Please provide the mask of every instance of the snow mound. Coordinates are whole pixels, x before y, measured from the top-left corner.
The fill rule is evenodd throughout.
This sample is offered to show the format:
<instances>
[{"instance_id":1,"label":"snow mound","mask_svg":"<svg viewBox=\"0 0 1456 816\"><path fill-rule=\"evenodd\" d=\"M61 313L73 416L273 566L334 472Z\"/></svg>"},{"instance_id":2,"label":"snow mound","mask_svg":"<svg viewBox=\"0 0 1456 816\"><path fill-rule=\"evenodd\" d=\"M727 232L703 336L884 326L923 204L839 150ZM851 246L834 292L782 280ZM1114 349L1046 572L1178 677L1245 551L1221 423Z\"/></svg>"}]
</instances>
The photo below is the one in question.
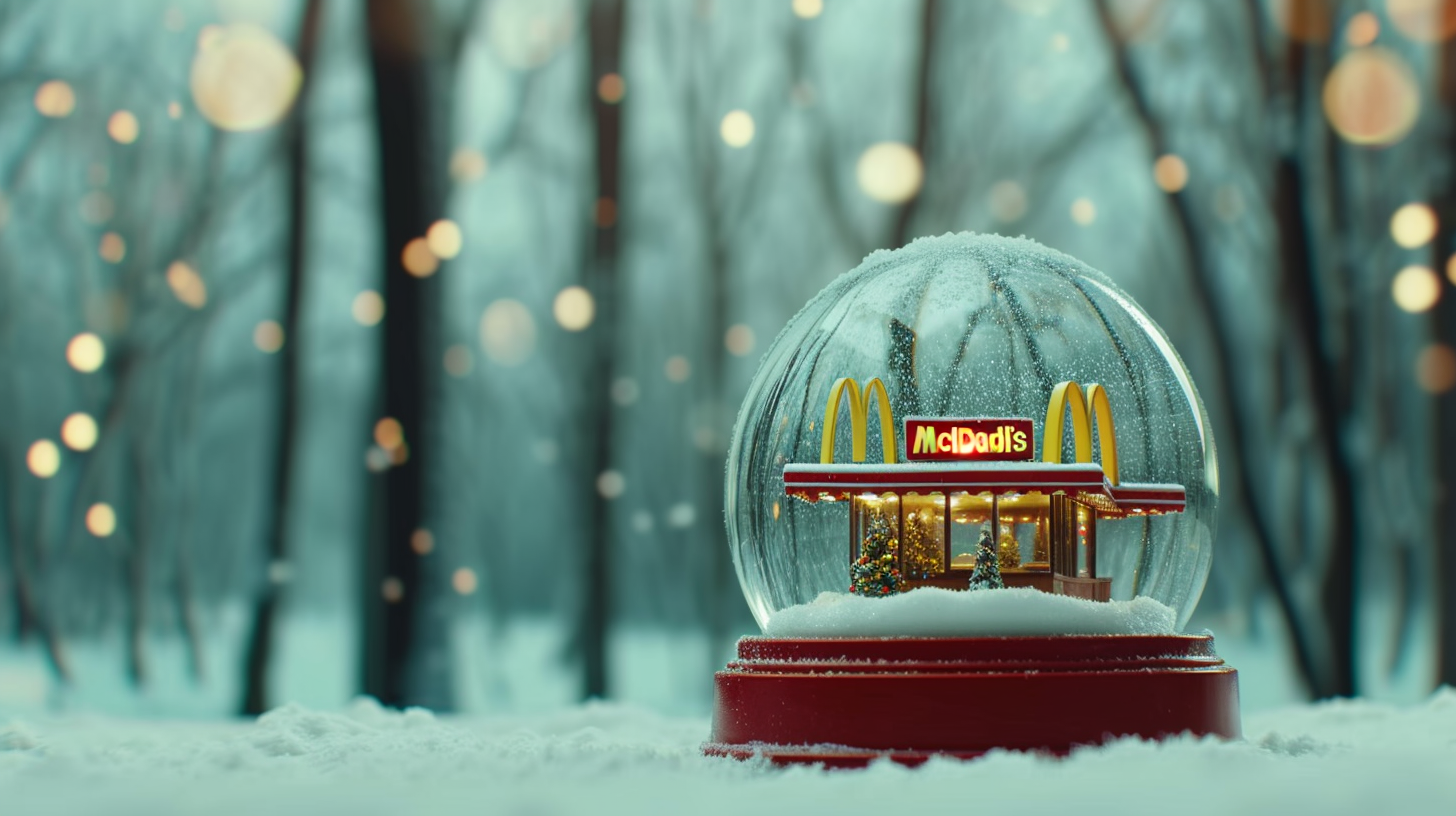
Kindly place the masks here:
<instances>
[{"instance_id":1,"label":"snow mound","mask_svg":"<svg viewBox=\"0 0 1456 816\"><path fill-rule=\"evenodd\" d=\"M102 814L109 816L316 816L472 816L495 814L757 816L883 816L888 809L911 812L1056 813L1089 816L1288 816L1292 814L1386 814L1446 816L1455 813L1456 691L1446 689L1421 706L1396 707L1357 699L1253 715L1245 719L1246 740L1228 742L1182 736L1158 743L1127 739L1078 750L1065 759L999 751L973 762L936 759L915 770L880 761L865 771L828 773L814 768L774 769L762 763L704 757L699 750L710 729L706 719L669 719L629 705L593 704L547 716L478 718L391 711L367 700L339 713L287 706L252 722L131 721L91 716L37 717L23 723L0 714L0 812L7 816Z\"/></svg>"},{"instance_id":2,"label":"snow mound","mask_svg":"<svg viewBox=\"0 0 1456 816\"><path fill-rule=\"evenodd\" d=\"M1176 631L1176 612L1153 598L1139 597L1129 601L1096 602L1046 593L1030 588L1013 588L970 592L925 587L880 599L826 591L809 603L785 608L769 617L764 634L774 637L954 637L1122 634L1170 634Z\"/></svg>"}]
</instances>

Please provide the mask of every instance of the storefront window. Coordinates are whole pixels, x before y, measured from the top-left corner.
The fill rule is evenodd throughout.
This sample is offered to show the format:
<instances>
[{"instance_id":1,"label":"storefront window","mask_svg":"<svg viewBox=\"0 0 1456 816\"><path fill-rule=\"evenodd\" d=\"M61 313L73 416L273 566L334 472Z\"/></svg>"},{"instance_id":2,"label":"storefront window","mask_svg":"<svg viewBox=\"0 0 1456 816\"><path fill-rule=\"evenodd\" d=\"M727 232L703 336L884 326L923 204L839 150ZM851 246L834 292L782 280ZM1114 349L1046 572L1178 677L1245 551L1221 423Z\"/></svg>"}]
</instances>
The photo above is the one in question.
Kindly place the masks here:
<instances>
[{"instance_id":1,"label":"storefront window","mask_svg":"<svg viewBox=\"0 0 1456 816\"><path fill-rule=\"evenodd\" d=\"M945 572L945 496L940 493L932 493L928 495L906 494L902 500L903 534L901 538L902 568L906 577L912 579L923 579L940 575Z\"/></svg>"},{"instance_id":2,"label":"storefront window","mask_svg":"<svg viewBox=\"0 0 1456 816\"><path fill-rule=\"evenodd\" d=\"M951 521L950 528L951 570L970 570L974 568L978 542L983 529L990 532L993 506L993 497L988 493L974 495L962 492L951 494L950 503Z\"/></svg>"},{"instance_id":3,"label":"storefront window","mask_svg":"<svg viewBox=\"0 0 1456 816\"><path fill-rule=\"evenodd\" d=\"M999 564L1002 570L1016 568L1039 569L1049 569L1048 520L1049 498L1041 493L1004 495L998 498L998 513L1000 528L1000 540L998 550Z\"/></svg>"}]
</instances>

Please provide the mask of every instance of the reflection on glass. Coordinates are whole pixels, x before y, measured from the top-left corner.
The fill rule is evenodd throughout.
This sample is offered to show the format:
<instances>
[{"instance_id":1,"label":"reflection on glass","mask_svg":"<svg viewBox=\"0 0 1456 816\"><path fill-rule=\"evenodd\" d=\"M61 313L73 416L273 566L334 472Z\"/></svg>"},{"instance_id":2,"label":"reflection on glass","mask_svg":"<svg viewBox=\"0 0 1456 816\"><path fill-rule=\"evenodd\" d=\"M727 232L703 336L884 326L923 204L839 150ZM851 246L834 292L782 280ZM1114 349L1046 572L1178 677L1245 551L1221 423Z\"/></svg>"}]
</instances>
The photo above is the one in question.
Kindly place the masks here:
<instances>
[{"instance_id":1,"label":"reflection on glass","mask_svg":"<svg viewBox=\"0 0 1456 816\"><path fill-rule=\"evenodd\" d=\"M1009 494L998 498L998 516L1001 531L998 552L1000 565L1003 570L1010 568L1049 569L1048 520L1049 498L1041 493Z\"/></svg>"},{"instance_id":2,"label":"reflection on glass","mask_svg":"<svg viewBox=\"0 0 1456 816\"><path fill-rule=\"evenodd\" d=\"M974 495L963 492L952 493L950 501L951 527L951 570L970 570L974 568L977 545L983 528L989 532L992 514L993 501L989 493Z\"/></svg>"}]
</instances>

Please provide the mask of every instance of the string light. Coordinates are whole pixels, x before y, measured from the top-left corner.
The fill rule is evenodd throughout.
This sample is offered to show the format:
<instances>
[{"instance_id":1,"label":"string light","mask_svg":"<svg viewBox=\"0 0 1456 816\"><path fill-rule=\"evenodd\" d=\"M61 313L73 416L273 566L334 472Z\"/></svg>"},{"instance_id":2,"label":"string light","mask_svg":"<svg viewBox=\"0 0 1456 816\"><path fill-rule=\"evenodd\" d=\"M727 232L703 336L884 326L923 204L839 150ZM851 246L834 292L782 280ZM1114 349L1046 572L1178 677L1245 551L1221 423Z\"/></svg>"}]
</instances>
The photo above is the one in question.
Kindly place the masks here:
<instances>
[{"instance_id":1,"label":"string light","mask_svg":"<svg viewBox=\"0 0 1456 816\"><path fill-rule=\"evenodd\" d=\"M82 412L75 412L66 417L61 426L61 440L68 447L79 452L87 451L93 448L98 440L99 430L96 421L89 414Z\"/></svg>"},{"instance_id":2,"label":"string light","mask_svg":"<svg viewBox=\"0 0 1456 816\"><path fill-rule=\"evenodd\" d=\"M303 80L302 71L290 50L265 28L251 23L236 23L223 27L207 25L199 36L198 50L191 67L190 88L194 104L201 115L217 128L230 131L249 131L268 127L281 120L294 103Z\"/></svg>"},{"instance_id":3,"label":"string light","mask_svg":"<svg viewBox=\"0 0 1456 816\"><path fill-rule=\"evenodd\" d=\"M1427 267L1416 265L1404 267L1392 280L1392 296L1397 306L1405 312L1418 313L1427 311L1435 305L1441 294L1441 283L1435 272Z\"/></svg>"},{"instance_id":4,"label":"string light","mask_svg":"<svg viewBox=\"0 0 1456 816\"><path fill-rule=\"evenodd\" d=\"M1154 164L1154 179L1159 188L1168 193L1175 193L1181 190L1186 186L1189 175L1187 166L1182 158L1174 154L1165 154L1157 159Z\"/></svg>"},{"instance_id":5,"label":"string light","mask_svg":"<svg viewBox=\"0 0 1456 816\"><path fill-rule=\"evenodd\" d=\"M206 285L192 266L184 261L179 260L172 263L167 269L166 280L174 295L180 302L194 309L201 309L206 305L207 299Z\"/></svg>"},{"instance_id":6,"label":"string light","mask_svg":"<svg viewBox=\"0 0 1456 816\"><path fill-rule=\"evenodd\" d=\"M1431 207L1423 203L1411 203L1398 208L1392 216L1390 222L1390 232L1393 239L1400 246L1409 249L1419 248L1428 244L1434 239L1438 229L1437 216Z\"/></svg>"},{"instance_id":7,"label":"string light","mask_svg":"<svg viewBox=\"0 0 1456 816\"><path fill-rule=\"evenodd\" d=\"M1095 221L1097 213L1096 208L1092 201L1086 198L1078 198L1072 204L1070 212L1074 222L1082 226L1089 226Z\"/></svg>"},{"instance_id":8,"label":"string light","mask_svg":"<svg viewBox=\"0 0 1456 816\"><path fill-rule=\"evenodd\" d=\"M746 356L752 352L756 343L756 338L752 328L744 324L735 324L728 329L725 336L725 346L731 354L741 357Z\"/></svg>"},{"instance_id":9,"label":"string light","mask_svg":"<svg viewBox=\"0 0 1456 816\"><path fill-rule=\"evenodd\" d=\"M495 362L503 365L514 366L523 363L534 350L536 331L535 322L528 309L521 302L511 299L500 299L492 303L485 309L480 322L480 337L483 350Z\"/></svg>"},{"instance_id":10,"label":"string light","mask_svg":"<svg viewBox=\"0 0 1456 816\"><path fill-rule=\"evenodd\" d=\"M75 95L71 86L63 80L49 80L41 84L37 89L34 99L35 108L42 115L49 118L63 118L68 116L73 112L75 105Z\"/></svg>"},{"instance_id":11,"label":"string light","mask_svg":"<svg viewBox=\"0 0 1456 816\"><path fill-rule=\"evenodd\" d=\"M139 123L135 115L126 110L118 110L112 114L108 121L107 132L114 141L121 144L132 144L138 139L140 131Z\"/></svg>"},{"instance_id":12,"label":"string light","mask_svg":"<svg viewBox=\"0 0 1456 816\"><path fill-rule=\"evenodd\" d=\"M683 355L675 355L668 358L664 367L664 371L668 380L675 383L681 383L687 380L691 372L690 362Z\"/></svg>"},{"instance_id":13,"label":"string light","mask_svg":"<svg viewBox=\"0 0 1456 816\"><path fill-rule=\"evenodd\" d=\"M1368 47L1351 51L1341 58L1326 80L1322 95L1324 111L1333 129L1345 140L1358 145L1388 145L1403 139L1415 124L1420 110L1420 95L1414 74L1404 60L1394 53L1378 47Z\"/></svg>"},{"instance_id":14,"label":"string light","mask_svg":"<svg viewBox=\"0 0 1456 816\"><path fill-rule=\"evenodd\" d=\"M351 314L355 321L363 326L374 326L381 322L385 312L385 304L383 298L376 290L364 290L355 296L351 304Z\"/></svg>"},{"instance_id":15,"label":"string light","mask_svg":"<svg viewBox=\"0 0 1456 816\"><path fill-rule=\"evenodd\" d=\"M270 319L259 322L254 328L253 337L254 345L262 352L271 354L277 352L282 348L285 339L283 328L278 322Z\"/></svg>"}]
</instances>

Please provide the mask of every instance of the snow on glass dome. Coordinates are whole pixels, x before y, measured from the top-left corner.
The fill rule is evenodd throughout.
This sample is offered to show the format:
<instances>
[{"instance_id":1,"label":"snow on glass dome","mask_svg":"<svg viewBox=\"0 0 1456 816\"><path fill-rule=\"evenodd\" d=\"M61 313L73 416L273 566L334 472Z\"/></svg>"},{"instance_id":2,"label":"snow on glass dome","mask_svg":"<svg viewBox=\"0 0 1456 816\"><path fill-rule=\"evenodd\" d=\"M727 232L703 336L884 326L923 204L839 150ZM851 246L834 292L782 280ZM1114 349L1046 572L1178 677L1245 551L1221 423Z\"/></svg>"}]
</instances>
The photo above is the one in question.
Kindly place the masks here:
<instances>
[{"instance_id":1,"label":"snow on glass dome","mask_svg":"<svg viewBox=\"0 0 1456 816\"><path fill-rule=\"evenodd\" d=\"M785 609L860 595L896 595L910 615L936 608L919 603L984 580L989 565L996 583L1021 590L997 595L996 614L1014 618L1035 589L1095 601L1157 601L1180 630L1199 600L1210 566L1218 483L1212 432L1189 373L1162 331L1133 300L1096 269L1029 240L963 234L919 239L901 250L876 252L809 301L777 338L759 366L737 419L728 462L726 514L730 545L742 589L759 625L774 635L769 619ZM889 613L891 601L852 598ZM1059 444L1042 445L1048 421Z\"/></svg>"}]
</instances>

